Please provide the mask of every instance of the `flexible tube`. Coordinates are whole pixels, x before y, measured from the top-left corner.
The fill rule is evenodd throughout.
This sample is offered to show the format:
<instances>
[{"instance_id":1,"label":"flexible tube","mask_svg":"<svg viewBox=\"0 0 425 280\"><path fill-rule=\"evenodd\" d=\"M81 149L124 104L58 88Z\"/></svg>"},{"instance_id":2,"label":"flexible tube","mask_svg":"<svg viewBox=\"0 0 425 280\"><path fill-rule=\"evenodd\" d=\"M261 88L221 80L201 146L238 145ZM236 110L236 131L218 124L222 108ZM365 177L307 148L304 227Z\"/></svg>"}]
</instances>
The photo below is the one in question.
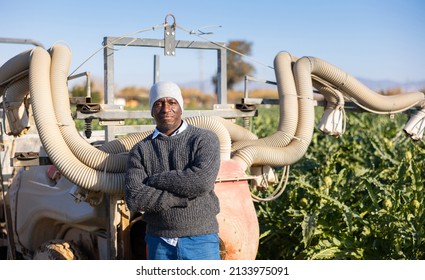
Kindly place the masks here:
<instances>
[{"instance_id":1,"label":"flexible tube","mask_svg":"<svg viewBox=\"0 0 425 280\"><path fill-rule=\"evenodd\" d=\"M39 128L40 138L45 149L52 161L63 175L71 181L80 187L96 191L100 190L109 193L121 193L124 182L125 173L112 173L105 171L103 172L86 165L79 160L68 146L63 137L56 119L53 108L53 102L51 97L50 78L50 55L43 49L37 47L33 50L30 68L30 89L32 96L32 104L34 108L34 117ZM218 128L219 124L212 125L214 121L208 122L211 124L205 124L207 118L199 117L199 119L204 119L204 121L198 121L199 126ZM227 144L223 145L225 149L230 150L230 137L227 132ZM58 102L59 107L56 110L64 111L65 103L60 106ZM77 132L73 137L81 137ZM93 150L97 150L94 147L90 146Z\"/></svg>"},{"instance_id":2,"label":"flexible tube","mask_svg":"<svg viewBox=\"0 0 425 280\"><path fill-rule=\"evenodd\" d=\"M380 112L386 112L390 113L402 110L406 110L414 106L425 99L425 94L421 92L412 92L389 96L379 94L371 90L349 74L333 65L315 57L307 57L316 65L313 73L331 84L337 89L354 99L360 104L372 110Z\"/></svg>"},{"instance_id":3,"label":"flexible tube","mask_svg":"<svg viewBox=\"0 0 425 280\"><path fill-rule=\"evenodd\" d=\"M274 62L275 71L279 100L279 121L277 131L271 135L257 140L238 141L233 144L232 150L235 151L239 150L247 146L258 146L283 147L289 144L293 137L297 127L298 121L298 106L297 93L292 70L292 63L296 60L287 52L281 52L276 55Z\"/></svg>"},{"instance_id":4,"label":"flexible tube","mask_svg":"<svg viewBox=\"0 0 425 280\"><path fill-rule=\"evenodd\" d=\"M60 129L64 139L69 147L76 157L86 165L100 171L117 172L124 172L126 168L127 154L118 154L128 152L136 143L149 135L149 133L143 133L120 138L119 141L113 141L103 144L104 148L98 149L94 147L81 137L76 128L71 113L69 105L68 90L66 82L70 61L71 53L68 47L61 45L56 45L49 50L52 58L51 79L54 106L57 120L60 124ZM230 156L230 138L226 129L218 122L218 118L198 117L185 119L187 122L196 126L212 130L217 134L220 139L221 147L221 157L228 160Z\"/></svg>"},{"instance_id":5,"label":"flexible tube","mask_svg":"<svg viewBox=\"0 0 425 280\"><path fill-rule=\"evenodd\" d=\"M232 142L236 142L246 140L257 140L258 136L249 130L237 124L236 124L229 120L219 117L215 118L224 125L224 126L229 132L231 139Z\"/></svg>"},{"instance_id":6,"label":"flexible tube","mask_svg":"<svg viewBox=\"0 0 425 280\"><path fill-rule=\"evenodd\" d=\"M238 162L244 170L248 167L258 165L281 166L290 165L296 162L303 157L311 141L314 128L314 100L312 88L311 73L314 67L308 58L302 58L297 60L294 66L294 74L296 89L299 95L298 106L298 125L294 136L289 144L283 147L257 146L248 146L236 151L233 155L232 159ZM281 74L280 68L276 68L277 75ZM278 84L283 82L287 83L289 80L279 80Z\"/></svg>"},{"instance_id":7,"label":"flexible tube","mask_svg":"<svg viewBox=\"0 0 425 280\"><path fill-rule=\"evenodd\" d=\"M325 85L321 83L314 80L311 82L313 83L313 87L317 89L321 95L323 95L326 101L326 108L333 109L337 106L344 106L345 102L343 94L339 91L335 89L328 85Z\"/></svg>"},{"instance_id":8,"label":"flexible tube","mask_svg":"<svg viewBox=\"0 0 425 280\"><path fill-rule=\"evenodd\" d=\"M35 47L32 52L29 73L29 83L31 95L31 102L33 109L34 117L42 144L53 163L66 178L80 187L95 191L103 191L109 193L123 193L124 173L112 173L97 171L85 165L78 160L69 148L62 136L53 110L53 104L51 96L50 77L50 67L51 59L49 53L41 47Z\"/></svg>"},{"instance_id":9,"label":"flexible tube","mask_svg":"<svg viewBox=\"0 0 425 280\"><path fill-rule=\"evenodd\" d=\"M25 98L29 93L28 86L29 88L29 83L28 76L26 76L14 82L5 87L5 93L3 99L3 105L5 113L7 117L7 121L4 121L5 131L8 135L19 136L26 133L30 125L29 118L26 108L22 106Z\"/></svg>"},{"instance_id":10,"label":"flexible tube","mask_svg":"<svg viewBox=\"0 0 425 280\"><path fill-rule=\"evenodd\" d=\"M27 71L29 67L30 61L30 56L31 50L27 50L13 57L4 63L0 68L0 96L3 95L4 91L4 85L11 80L15 76L22 72Z\"/></svg>"},{"instance_id":11,"label":"flexible tube","mask_svg":"<svg viewBox=\"0 0 425 280\"><path fill-rule=\"evenodd\" d=\"M209 129L215 132L220 140L220 144L221 160L226 160L230 159L231 145L231 139L230 135L228 131L220 121L220 117L211 117L197 116L195 117L187 118L186 121L190 124L195 126Z\"/></svg>"},{"instance_id":12,"label":"flexible tube","mask_svg":"<svg viewBox=\"0 0 425 280\"><path fill-rule=\"evenodd\" d=\"M112 193L122 192L124 173L119 171L123 163L112 173L114 162L109 160L112 154L126 152L138 141L146 137L148 133L129 136L106 143L98 150L84 141L86 148L85 152L104 154L99 159L91 160L79 155L85 162L76 157L80 141L73 138L81 137L71 121L67 91L63 85L66 85L66 73L69 63L68 58L56 57L57 53L68 52L64 47L52 47L52 62L48 52L37 46L31 53L26 52L11 60L17 63L20 67L12 67L12 63L8 62L5 68L0 68L0 83L12 78L15 73L26 71L25 66L29 60L29 72L31 99L36 123L42 143L52 161L66 178L84 188ZM280 109L278 132L265 139L236 141L240 146L235 152L232 158L240 164L243 169L257 165L283 166L293 164L304 155L311 141L314 125L314 104L312 78L315 75L343 93L376 110L389 111L398 110L424 102L424 94L419 92L393 96L382 96L371 91L341 70L317 58L304 57L296 61L292 72L294 58L285 52L276 55L275 65L280 101ZM187 118L188 122L217 131L221 144L221 157L226 160L229 156L232 137L237 129L217 118L200 117L195 119ZM253 136L249 134L236 139L248 139ZM52 88L55 94L52 98Z\"/></svg>"},{"instance_id":13,"label":"flexible tube","mask_svg":"<svg viewBox=\"0 0 425 280\"><path fill-rule=\"evenodd\" d=\"M124 172L126 169L127 155L119 154L109 154L94 147L81 136L76 128L69 103L69 96L67 84L67 79L71 58L71 53L68 47L59 44L54 46L49 50L51 57L51 74L50 72L52 91L53 107L58 124L59 123L62 136L67 145L75 156L86 165L100 171L115 172Z\"/></svg>"}]
</instances>

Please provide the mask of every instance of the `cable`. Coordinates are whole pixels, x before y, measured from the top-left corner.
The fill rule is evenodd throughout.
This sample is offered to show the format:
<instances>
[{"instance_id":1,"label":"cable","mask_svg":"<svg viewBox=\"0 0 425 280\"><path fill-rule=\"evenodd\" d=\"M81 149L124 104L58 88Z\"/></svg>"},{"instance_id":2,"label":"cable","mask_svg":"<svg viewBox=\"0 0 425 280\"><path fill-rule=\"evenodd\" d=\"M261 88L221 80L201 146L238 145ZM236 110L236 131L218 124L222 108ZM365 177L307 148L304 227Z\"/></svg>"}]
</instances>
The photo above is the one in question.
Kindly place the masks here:
<instances>
[{"instance_id":1,"label":"cable","mask_svg":"<svg viewBox=\"0 0 425 280\"><path fill-rule=\"evenodd\" d=\"M135 32L129 34L123 35L114 40L108 44L105 45L96 51L78 66L69 76L71 76L82 66L99 52L105 48L110 46L111 45L115 42L124 38L132 36L136 34L142 33L148 31L157 29L165 26L165 23L163 23L151 27L149 28L142 29ZM124 46L125 47L129 46L128 45Z\"/></svg>"},{"instance_id":2,"label":"cable","mask_svg":"<svg viewBox=\"0 0 425 280\"><path fill-rule=\"evenodd\" d=\"M289 172L290 166L288 165L289 166L284 166L284 170L283 170L281 179L278 186L277 187L272 194L264 198L262 198L256 195L251 192L251 196L255 202L266 202L274 200L280 197L286 188L287 183L289 178Z\"/></svg>"},{"instance_id":3,"label":"cable","mask_svg":"<svg viewBox=\"0 0 425 280\"><path fill-rule=\"evenodd\" d=\"M246 58L254 62L271 69L274 70L274 67L273 67L262 62L252 58L248 56L230 48L226 46L224 46L220 44L206 38L198 34L192 30L192 31L185 28L177 24L176 27L186 32L191 35L194 35L208 42L217 46L225 48L227 50ZM209 34L207 33L202 33L205 34Z\"/></svg>"},{"instance_id":4,"label":"cable","mask_svg":"<svg viewBox=\"0 0 425 280\"><path fill-rule=\"evenodd\" d=\"M199 34L200 32L203 36L205 34L207 35L212 33L208 32L202 32L199 27L198 31L196 31L187 29L181 26L176 24L178 28L186 32L190 35L194 35L208 42L217 46L225 48L227 50L237 54L245 58L261 65L270 69L274 70L275 68L262 62L252 58L244 54L215 42L204 37ZM113 44L115 42L123 38L130 37L134 35L152 30L156 30L156 29L165 27L168 23L160 23L162 24L155 25L151 27L139 30L135 32L129 34L123 35L114 40L108 44L103 46L96 51L85 60L81 64L77 66L75 70L70 73L70 77L80 68L99 52ZM131 44L134 40L129 43L122 48L124 48Z\"/></svg>"}]
</instances>

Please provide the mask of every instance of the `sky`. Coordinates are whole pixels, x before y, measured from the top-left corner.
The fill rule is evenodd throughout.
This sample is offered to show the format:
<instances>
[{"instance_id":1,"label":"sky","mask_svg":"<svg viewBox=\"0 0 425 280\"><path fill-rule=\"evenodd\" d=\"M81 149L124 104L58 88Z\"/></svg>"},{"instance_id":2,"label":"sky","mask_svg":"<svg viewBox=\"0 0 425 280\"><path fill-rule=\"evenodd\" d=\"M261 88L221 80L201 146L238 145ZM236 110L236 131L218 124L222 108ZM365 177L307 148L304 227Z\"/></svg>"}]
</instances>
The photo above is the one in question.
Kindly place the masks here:
<instances>
[{"instance_id":1,"label":"sky","mask_svg":"<svg viewBox=\"0 0 425 280\"><path fill-rule=\"evenodd\" d=\"M252 64L256 70L253 76L265 80L276 81L272 62L279 51L287 51L297 57L312 56L320 58L359 78L374 80L389 80L401 83L425 80L425 0L366 0L348 1L326 0L291 0L235 1L228 0L200 1L190 0L168 1L154 0L86 1L38 0L0 0L0 37L32 39L42 43L46 49L60 42L70 47L72 54L70 73L89 71L94 78L103 81L103 57L102 42L105 36L163 39L164 28L152 28L164 23L166 18L173 23L169 14L174 15L177 26L176 40L214 41L227 43L232 40L243 40L252 44L252 53L243 60ZM153 54L159 54L161 80L173 80L178 83L198 83L200 87L209 82L216 71L216 53L211 51L191 51L177 49L175 56L164 56L162 49L127 47L118 47L115 53L115 83L117 89L129 86L150 86L153 81ZM34 46L28 45L0 44L0 65L19 53ZM200 37L189 32L200 30L211 33Z\"/></svg>"}]
</instances>

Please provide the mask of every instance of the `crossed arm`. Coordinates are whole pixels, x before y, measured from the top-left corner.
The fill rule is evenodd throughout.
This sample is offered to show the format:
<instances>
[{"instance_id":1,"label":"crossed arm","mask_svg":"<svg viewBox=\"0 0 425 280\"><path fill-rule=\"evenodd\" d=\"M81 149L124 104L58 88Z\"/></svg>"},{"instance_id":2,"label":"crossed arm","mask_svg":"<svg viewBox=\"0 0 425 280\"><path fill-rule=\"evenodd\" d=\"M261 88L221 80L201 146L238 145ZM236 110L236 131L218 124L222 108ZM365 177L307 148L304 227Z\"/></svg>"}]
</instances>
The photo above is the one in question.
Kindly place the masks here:
<instances>
[{"instance_id":1,"label":"crossed arm","mask_svg":"<svg viewBox=\"0 0 425 280\"><path fill-rule=\"evenodd\" d=\"M177 195L191 199L209 192L213 189L215 180L216 180L220 164L219 144L218 139L212 138L201 142L198 147L193 161L188 167L182 170L178 170L164 171L151 176L147 179L146 184L157 189L168 191Z\"/></svg>"},{"instance_id":2,"label":"crossed arm","mask_svg":"<svg viewBox=\"0 0 425 280\"><path fill-rule=\"evenodd\" d=\"M141 155L136 152L130 152L128 164L128 168L125 181L125 200L130 210L135 211L141 211L156 212L166 210L175 207L186 207L189 200L197 197L209 192L214 187L214 183L217 176L220 163L219 143L217 138L213 138L206 141L202 141L196 152L195 158L190 166L182 170L177 170L165 171L149 176L147 174L144 167L141 164Z\"/></svg>"}]
</instances>

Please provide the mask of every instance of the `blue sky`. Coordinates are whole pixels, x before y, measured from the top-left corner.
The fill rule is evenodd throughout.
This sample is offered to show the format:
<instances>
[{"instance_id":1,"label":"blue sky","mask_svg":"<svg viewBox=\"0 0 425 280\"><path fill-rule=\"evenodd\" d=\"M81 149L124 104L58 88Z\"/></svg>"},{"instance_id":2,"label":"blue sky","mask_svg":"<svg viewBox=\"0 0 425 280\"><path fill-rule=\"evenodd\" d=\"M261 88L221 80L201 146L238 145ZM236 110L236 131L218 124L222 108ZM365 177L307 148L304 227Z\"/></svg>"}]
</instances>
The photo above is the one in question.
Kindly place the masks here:
<instances>
[{"instance_id":1,"label":"blue sky","mask_svg":"<svg viewBox=\"0 0 425 280\"><path fill-rule=\"evenodd\" d=\"M13 38L27 38L39 41L47 48L58 42L67 44L72 50L71 72L100 48L104 36L122 36L163 23L166 15L172 12L178 25L188 30L209 26L205 31L213 31L206 38L213 41L245 40L252 43L251 63L256 67L255 76L262 79L275 80L273 70L265 66L272 66L274 58L279 51L287 51L296 56L315 56L335 65L356 77L374 80L390 80L401 82L425 80L425 0L360 0L356 1L318 0L292 0L234 1L227 0L201 1L188 0L170 1L123 0L117 1L60 1L0 0L0 37ZM161 54L161 80L170 79L180 83L204 80L210 80L215 70L215 53L197 51L190 53L178 50L176 57L164 57L162 49L157 51L136 48L122 48L117 52L115 60L117 88L133 85L138 86L151 86L153 53ZM103 79L103 52L99 52L78 70L90 71L95 78ZM29 45L18 45L0 44L0 65L21 51L28 49ZM140 38L163 38L163 28L134 35ZM203 40L178 28L175 39L186 40Z\"/></svg>"}]
</instances>

